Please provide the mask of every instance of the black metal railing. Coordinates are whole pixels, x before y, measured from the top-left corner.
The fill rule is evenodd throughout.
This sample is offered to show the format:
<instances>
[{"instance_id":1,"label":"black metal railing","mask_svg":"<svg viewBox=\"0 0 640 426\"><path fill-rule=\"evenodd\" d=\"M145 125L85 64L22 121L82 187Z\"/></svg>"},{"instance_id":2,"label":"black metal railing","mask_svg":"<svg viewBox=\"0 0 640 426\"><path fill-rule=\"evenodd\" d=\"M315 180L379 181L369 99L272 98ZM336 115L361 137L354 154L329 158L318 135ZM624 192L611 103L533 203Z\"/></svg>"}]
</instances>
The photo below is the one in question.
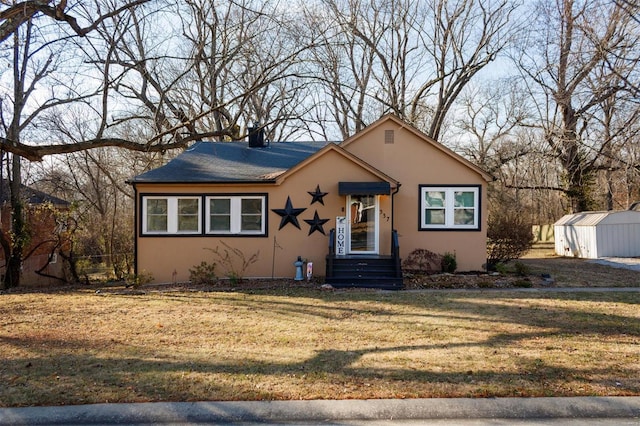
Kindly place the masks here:
<instances>
[{"instance_id":1,"label":"black metal railing","mask_svg":"<svg viewBox=\"0 0 640 426\"><path fill-rule=\"evenodd\" d=\"M329 233L328 244L328 254L326 258L326 267L325 276L328 278L333 277L334 262L335 254L335 246L336 232L335 228L332 228Z\"/></svg>"},{"instance_id":2,"label":"black metal railing","mask_svg":"<svg viewBox=\"0 0 640 426\"><path fill-rule=\"evenodd\" d=\"M393 229L392 232L392 244L391 251L395 264L395 271L396 277L401 278L402 274L400 254L399 243L399 239L397 230Z\"/></svg>"},{"instance_id":3,"label":"black metal railing","mask_svg":"<svg viewBox=\"0 0 640 426\"><path fill-rule=\"evenodd\" d=\"M328 246L328 252L330 256L336 255L335 254L335 244L336 232L335 228L332 228L329 233Z\"/></svg>"}]
</instances>

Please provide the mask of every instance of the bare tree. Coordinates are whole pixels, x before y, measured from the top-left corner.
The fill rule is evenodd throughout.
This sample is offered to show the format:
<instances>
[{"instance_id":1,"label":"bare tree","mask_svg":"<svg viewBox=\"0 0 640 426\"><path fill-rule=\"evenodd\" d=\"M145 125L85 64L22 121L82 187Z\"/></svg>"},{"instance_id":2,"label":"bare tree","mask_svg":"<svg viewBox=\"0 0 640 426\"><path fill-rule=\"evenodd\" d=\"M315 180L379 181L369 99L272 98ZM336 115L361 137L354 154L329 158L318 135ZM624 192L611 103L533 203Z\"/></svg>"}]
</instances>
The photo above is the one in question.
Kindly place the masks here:
<instances>
[{"instance_id":1,"label":"bare tree","mask_svg":"<svg viewBox=\"0 0 640 426\"><path fill-rule=\"evenodd\" d=\"M186 147L191 142L205 138L236 139L243 136L241 130L248 117L284 129L287 121L298 117L296 100L303 85L295 82L296 72L292 67L298 56L306 47L283 41L277 44L264 37L264 33L273 30L280 22L274 21L277 9L264 10L269 3L244 1L216 3L191 1L186 5L182 2L155 2L102 21L86 42L80 45L95 68L88 73L95 86L100 88L100 95L85 103L86 126L93 130L80 134L70 131L71 127L55 122L62 143L46 144L13 144L7 149L31 160L40 160L47 155L69 153L109 146L145 152L164 152L171 149ZM122 129L143 128L145 133L142 139L129 139Z\"/></svg>"},{"instance_id":2,"label":"bare tree","mask_svg":"<svg viewBox=\"0 0 640 426\"><path fill-rule=\"evenodd\" d=\"M306 22L309 29L308 37L316 42L310 58L317 72L318 86L324 95L322 99L314 99L317 106L315 114L323 114L323 110L329 116L318 121L324 124L324 131L333 122L338 128L341 138L345 139L358 132L384 112L376 97L377 87L374 74L377 62L376 50L371 48L355 35L354 26L367 26L378 33L379 38L387 29L382 27L384 18L381 11L364 2L342 2L326 1L318 5L308 5L305 14Z\"/></svg>"},{"instance_id":3,"label":"bare tree","mask_svg":"<svg viewBox=\"0 0 640 426\"><path fill-rule=\"evenodd\" d=\"M611 143L611 138L594 137L593 126L597 124L591 117L619 92L628 89L620 75L629 77L637 61L618 63L615 58L637 58L637 25L626 11L614 3L605 1L577 2L570 0L559 0L536 3L537 26L532 27L532 37L524 46L520 62L520 68L539 90L532 93L541 106L544 136L551 151L563 167L565 184L560 189L565 192L570 201L572 211L576 212L590 209L593 205L593 191L597 171L610 166L601 160L611 151L606 146ZM616 64L614 68L607 65Z\"/></svg>"},{"instance_id":4,"label":"bare tree","mask_svg":"<svg viewBox=\"0 0 640 426\"><path fill-rule=\"evenodd\" d=\"M24 212L25 206L22 191L21 157L11 149L21 145L21 140L31 135L30 129L40 116L46 111L68 103L75 99L80 99L84 96L76 92L52 96L44 101L34 101L38 87L46 81L54 92L56 85L55 75L62 70L65 57L64 50L64 42L56 46L52 45L38 32L34 21L28 19L25 24L20 26L12 35L10 42L4 46L9 53L6 57L8 71L5 76L13 91L0 99L0 120L4 134L3 151L13 152L7 164L7 175L9 182L9 193L11 212L11 228L0 233L0 244L4 252L6 272L4 276L3 286L7 288L19 285L22 262L29 235Z\"/></svg>"},{"instance_id":5,"label":"bare tree","mask_svg":"<svg viewBox=\"0 0 640 426\"><path fill-rule=\"evenodd\" d=\"M323 0L321 13L337 24L335 29L329 25L329 36L324 39L323 52L317 59L321 66L321 75L327 91L335 96L332 102L333 111L344 137L365 126L370 115L377 116L391 112L416 125L436 139L440 136L446 117L463 89L480 70L493 61L509 42L514 28L509 28L511 16L516 6L509 1L488 2L473 0L415 2L408 0L381 1L377 0Z\"/></svg>"},{"instance_id":6,"label":"bare tree","mask_svg":"<svg viewBox=\"0 0 640 426\"><path fill-rule=\"evenodd\" d=\"M498 174L501 167L518 157L526 156L531 150L530 138L523 136L522 125L531 118L531 111L527 94L519 90L519 81L510 78L491 79L479 84L469 86L461 94L459 102L458 114L453 122L457 135L456 150L491 174Z\"/></svg>"},{"instance_id":7,"label":"bare tree","mask_svg":"<svg viewBox=\"0 0 640 426\"><path fill-rule=\"evenodd\" d=\"M638 5L638 0L615 0L615 3L625 10L630 16L634 20L640 24L640 19L638 9L639 3Z\"/></svg>"},{"instance_id":8,"label":"bare tree","mask_svg":"<svg viewBox=\"0 0 640 426\"><path fill-rule=\"evenodd\" d=\"M10 89L0 97L0 122L2 126L3 136L0 140L0 148L3 154L2 158L9 158L6 164L9 184L11 216L11 228L0 233L0 241L6 262L3 287L13 287L19 285L21 268L29 243L29 224L26 219L22 180L22 154L23 140L36 141L44 136L51 140L46 130L48 118L75 104L84 104L99 93L101 87L91 87L83 84L82 62L78 60L74 44L70 42L68 28L75 36L80 29L83 37L95 30L100 23L116 16L129 7L117 7L99 18L90 27L80 28L76 20L66 13L66 2L57 4L55 19L68 22L68 27L61 27L49 20L52 14L47 13L48 2L26 2L13 5L1 13L2 31L11 31L9 36L3 33L4 42L1 47L8 53L0 59L7 65L1 68L5 71L1 77ZM134 4L145 3L139 1Z\"/></svg>"},{"instance_id":9,"label":"bare tree","mask_svg":"<svg viewBox=\"0 0 640 426\"><path fill-rule=\"evenodd\" d=\"M40 189L72 202L74 217L77 229L73 239L73 252L68 255L70 262L84 257L92 264L100 264L110 270L115 278L124 279L129 272L132 265L133 243L133 191L125 182L133 173L145 171L150 168L151 155L141 154L133 155L114 148L102 148L68 155L57 159L50 165L42 164L42 168L37 175L35 184Z\"/></svg>"},{"instance_id":10,"label":"bare tree","mask_svg":"<svg viewBox=\"0 0 640 426\"><path fill-rule=\"evenodd\" d=\"M126 3L115 9L105 14L101 15L86 26L82 27L78 21L78 17L69 11L67 5L67 0L60 0L55 6L51 6L52 0L28 0L21 2L15 2L3 1L1 4L7 7L0 11L0 42L7 40L20 29L20 27L28 23L39 15L43 15L57 21L66 23L73 32L78 35L83 37L98 27L103 20L111 18L132 7L148 2L149 0L137 0Z\"/></svg>"},{"instance_id":11,"label":"bare tree","mask_svg":"<svg viewBox=\"0 0 640 426\"><path fill-rule=\"evenodd\" d=\"M534 116L529 94L521 88L521 79L511 78L488 79L480 84L472 84L462 94L454 123L455 132L449 132L457 138L456 150L493 175L495 179L489 186L489 215L501 218L519 216L524 220L536 223L548 223L556 220L559 212L559 191L549 189L559 187L560 179L560 169L552 157L548 156L539 132L526 125ZM506 209L511 213L505 216Z\"/></svg>"},{"instance_id":12,"label":"bare tree","mask_svg":"<svg viewBox=\"0 0 640 426\"><path fill-rule=\"evenodd\" d=\"M433 26L426 34L425 45L431 61L435 62L436 66L434 76L422 85L413 97L411 104L411 116L413 122L420 112L421 104L430 92L435 98L434 106L428 115L430 122L427 133L437 140L440 134L446 117L461 92L476 74L497 58L500 53L509 45L520 31L519 24L512 22L512 16L518 5L506 0L495 2L487 2L471 0L461 0L454 2L443 0L436 0L432 6Z\"/></svg>"},{"instance_id":13,"label":"bare tree","mask_svg":"<svg viewBox=\"0 0 640 426\"><path fill-rule=\"evenodd\" d=\"M186 43L181 53L187 61L181 65L185 71L176 82L176 93L168 96L175 96L191 117L197 117L198 133L220 131L219 140L225 137L236 140L241 137L241 127L257 122L267 127L267 137L272 140L286 140L298 131L296 124L304 114L304 106L301 100L302 93L308 83L300 74L299 57L308 47L300 43L297 33L300 29L289 11L283 10L280 4L272 1L254 2L247 1L214 3L202 0L189 0L185 11L181 9L182 34ZM227 129L232 130L225 135Z\"/></svg>"},{"instance_id":14,"label":"bare tree","mask_svg":"<svg viewBox=\"0 0 640 426\"><path fill-rule=\"evenodd\" d=\"M598 149L592 156L591 168L599 172L595 185L599 190L595 192L604 196L594 198L598 208L602 206L608 210L616 208L627 208L631 203L629 196L629 185L637 184L637 179L628 181L630 171L636 168L638 164L635 156L630 155L640 136L640 108L634 95L628 91L620 91L601 102L597 109L588 113L588 120L591 125L585 132L585 138L589 140L598 140L597 144L590 146L593 150ZM590 82L591 86L600 84L602 76L598 71L595 76L595 82ZM622 85L622 80L617 82Z\"/></svg>"}]
</instances>

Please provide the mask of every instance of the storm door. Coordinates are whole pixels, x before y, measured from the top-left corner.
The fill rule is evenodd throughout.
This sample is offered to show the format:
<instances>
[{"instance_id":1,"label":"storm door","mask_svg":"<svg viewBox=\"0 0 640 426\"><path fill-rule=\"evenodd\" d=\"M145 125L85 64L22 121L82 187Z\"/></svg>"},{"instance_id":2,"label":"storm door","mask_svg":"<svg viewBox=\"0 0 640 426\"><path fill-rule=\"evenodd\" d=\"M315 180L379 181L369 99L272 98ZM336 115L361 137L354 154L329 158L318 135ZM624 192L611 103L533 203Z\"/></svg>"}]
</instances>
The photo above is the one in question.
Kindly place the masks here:
<instances>
[{"instance_id":1,"label":"storm door","mask_svg":"<svg viewBox=\"0 0 640 426\"><path fill-rule=\"evenodd\" d=\"M349 254L378 254L378 242L379 226L378 222L379 200L379 195L354 195L347 195L347 216L349 243Z\"/></svg>"}]
</instances>

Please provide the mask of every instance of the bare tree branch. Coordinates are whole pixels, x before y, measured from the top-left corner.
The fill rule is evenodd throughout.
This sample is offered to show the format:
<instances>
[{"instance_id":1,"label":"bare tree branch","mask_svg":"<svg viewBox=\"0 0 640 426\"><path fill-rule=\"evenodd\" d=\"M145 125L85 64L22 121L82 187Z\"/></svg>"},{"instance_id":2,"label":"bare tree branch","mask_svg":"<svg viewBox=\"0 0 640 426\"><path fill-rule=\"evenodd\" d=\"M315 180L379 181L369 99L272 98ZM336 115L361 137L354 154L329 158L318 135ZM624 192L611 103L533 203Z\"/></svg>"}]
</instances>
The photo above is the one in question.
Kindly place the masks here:
<instances>
[{"instance_id":1,"label":"bare tree branch","mask_svg":"<svg viewBox=\"0 0 640 426\"><path fill-rule=\"evenodd\" d=\"M135 0L128 3L119 8L99 17L90 25L86 27L81 27L78 23L75 17L65 12L67 1L63 0L56 6L50 6L52 0L29 0L14 4L0 12L0 42L8 39L11 35L17 31L20 26L40 13L50 17L55 20L66 22L75 33L82 37L86 36L89 32L93 31L105 20L118 15L124 11L151 1L149 0Z\"/></svg>"}]
</instances>

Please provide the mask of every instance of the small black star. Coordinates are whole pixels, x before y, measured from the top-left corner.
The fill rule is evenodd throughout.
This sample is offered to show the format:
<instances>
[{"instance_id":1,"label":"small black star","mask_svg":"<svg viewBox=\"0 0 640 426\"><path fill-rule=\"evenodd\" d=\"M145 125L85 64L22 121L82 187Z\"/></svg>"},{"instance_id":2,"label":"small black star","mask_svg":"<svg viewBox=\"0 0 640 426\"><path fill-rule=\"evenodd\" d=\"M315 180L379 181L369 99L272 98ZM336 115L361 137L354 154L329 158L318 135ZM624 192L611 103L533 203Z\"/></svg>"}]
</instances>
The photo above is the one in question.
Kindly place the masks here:
<instances>
[{"instance_id":1,"label":"small black star","mask_svg":"<svg viewBox=\"0 0 640 426\"><path fill-rule=\"evenodd\" d=\"M316 231L320 232L324 235L326 235L322 225L328 222L331 219L320 219L317 211L316 209L314 216L315 217L311 220L305 219L304 221L308 224L310 225L309 235Z\"/></svg>"},{"instance_id":2,"label":"small black star","mask_svg":"<svg viewBox=\"0 0 640 426\"><path fill-rule=\"evenodd\" d=\"M319 187L319 185L317 185L315 192L308 191L308 195L309 193L312 197L312 200L310 204L312 204L316 202L317 201L324 205L323 198L323 197L329 193L325 192L322 192Z\"/></svg>"},{"instance_id":3,"label":"small black star","mask_svg":"<svg viewBox=\"0 0 640 426\"><path fill-rule=\"evenodd\" d=\"M284 209L272 209L272 211L282 217L279 229L281 229L289 223L293 224L295 226L299 229L301 229L298 221L297 216L307 209L305 208L293 208L290 197L288 197Z\"/></svg>"}]
</instances>

